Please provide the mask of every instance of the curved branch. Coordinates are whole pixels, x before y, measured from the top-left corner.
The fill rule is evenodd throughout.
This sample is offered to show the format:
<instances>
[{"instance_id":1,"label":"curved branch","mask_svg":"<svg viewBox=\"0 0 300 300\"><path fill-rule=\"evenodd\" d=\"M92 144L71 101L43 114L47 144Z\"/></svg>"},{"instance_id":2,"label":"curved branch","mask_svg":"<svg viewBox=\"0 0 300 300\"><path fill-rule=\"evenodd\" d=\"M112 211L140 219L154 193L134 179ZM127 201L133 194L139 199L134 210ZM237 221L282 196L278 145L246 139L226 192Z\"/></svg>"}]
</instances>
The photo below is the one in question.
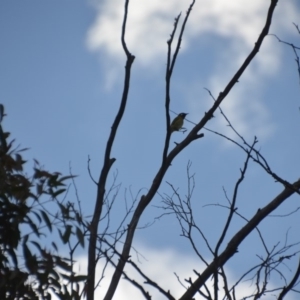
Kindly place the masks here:
<instances>
[{"instance_id":1,"label":"curved branch","mask_svg":"<svg viewBox=\"0 0 300 300\"><path fill-rule=\"evenodd\" d=\"M213 114L217 109L236 83L237 83L239 79L259 51L264 39L268 34L272 19L275 8L279 0L272 0L269 8L265 25L257 40L253 49L239 69L225 88L223 92L220 93L214 104L201 120L192 130L189 135L193 135L203 128L206 124L213 116Z\"/></svg>"},{"instance_id":2,"label":"curved branch","mask_svg":"<svg viewBox=\"0 0 300 300\"><path fill-rule=\"evenodd\" d=\"M88 268L87 291L87 300L94 300L95 273L96 249L98 226L101 214L104 201L105 191L106 182L108 174L112 165L116 159L110 157L113 144L116 134L118 128L126 108L127 101L130 84L131 67L135 58L128 50L127 46L125 42L125 34L129 0L126 0L125 5L124 20L123 18L122 33L121 39L124 52L126 53L127 59L125 69L125 76L124 87L123 91L122 98L119 109L112 126L110 135L107 142L105 154L103 167L98 181L98 185L96 202L92 221L90 225L90 237L88 253Z\"/></svg>"},{"instance_id":3,"label":"curved branch","mask_svg":"<svg viewBox=\"0 0 300 300\"><path fill-rule=\"evenodd\" d=\"M292 289L299 278L300 276L300 259L299 262L298 267L293 278L289 284L285 287L283 289L278 298L278 300L280 300L284 299L285 295Z\"/></svg>"}]
</instances>

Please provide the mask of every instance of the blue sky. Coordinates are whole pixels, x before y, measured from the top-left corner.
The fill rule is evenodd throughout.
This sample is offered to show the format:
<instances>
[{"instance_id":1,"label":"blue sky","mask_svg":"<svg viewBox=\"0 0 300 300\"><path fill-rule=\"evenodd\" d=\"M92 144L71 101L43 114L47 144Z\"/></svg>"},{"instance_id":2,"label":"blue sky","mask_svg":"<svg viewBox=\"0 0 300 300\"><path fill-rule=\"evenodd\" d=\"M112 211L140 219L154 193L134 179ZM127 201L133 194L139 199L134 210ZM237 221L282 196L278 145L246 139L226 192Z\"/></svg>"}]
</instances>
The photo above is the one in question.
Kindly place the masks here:
<instances>
[{"instance_id":1,"label":"blue sky","mask_svg":"<svg viewBox=\"0 0 300 300\"><path fill-rule=\"evenodd\" d=\"M68 172L70 161L74 173L80 175L76 182L85 213L90 214L94 206L95 188L88 175L87 160L91 156L91 169L94 177L98 178L107 137L121 98L125 59L119 40L123 1L93 1L47 0L14 1L2 0L0 4L0 102L5 105L7 116L2 126L24 147L31 147L25 156L30 159L35 158L52 171ZM127 40L129 49L136 57L132 71L132 79L127 108L117 135L112 154L117 159L110 174L118 170L118 180L122 185L118 199L121 208L124 200L124 190L130 186L134 195L141 189L148 189L160 164L165 133L164 104L166 53L166 42L172 29L174 17L187 10L189 2L176 0L143 2L135 0L130 2ZM270 1L246 1L198 0L195 5L188 23L172 81L171 96L171 109L177 112L187 112L189 120L197 122L212 104L212 100L204 88L208 88L216 98L223 89L250 51L262 28ZM224 102L222 108L238 131L251 143L255 134L259 139L259 147L274 171L287 180L294 181L299 178L299 154L300 137L298 133L300 122L299 80L293 51L269 35L258 55ZM207 204L226 203L222 187L231 195L246 155L228 142L208 132L204 132L206 137L195 142L175 159L165 179L178 187L184 197L186 193L186 164L192 160L192 173L196 174L196 188L193 201L201 227L214 243L226 217L226 211L214 206L202 207ZM150 257L159 250L174 258L173 263L181 256L194 263L190 246L179 236L180 232L175 218L167 217L155 222L149 229L138 231L135 242ZM240 212L249 218L261 207L269 202L282 188L259 167L251 162L237 205ZM300 4L297 0L279 1L270 31L285 40L299 45L300 38L291 22L299 23ZM291 241L298 241L299 214L295 214L290 218L269 218L262 226L270 247L283 237L290 226ZM207 127L235 137L218 112ZM297 197L293 197L275 213L282 214L297 208ZM151 206L141 221L141 225L151 222L161 211ZM240 255L230 264L232 273L245 264L244 256ZM172 141L179 141L184 137L180 132L172 135ZM230 233L234 233L243 223L237 220ZM160 193L171 193L165 182L161 188ZM153 201L153 205L162 205L158 195ZM116 221L123 214L120 209L114 217ZM244 247L254 244L251 237ZM185 127L189 130L193 126L186 122ZM190 267L185 276L192 276ZM277 236L270 234L276 230Z\"/></svg>"}]
</instances>

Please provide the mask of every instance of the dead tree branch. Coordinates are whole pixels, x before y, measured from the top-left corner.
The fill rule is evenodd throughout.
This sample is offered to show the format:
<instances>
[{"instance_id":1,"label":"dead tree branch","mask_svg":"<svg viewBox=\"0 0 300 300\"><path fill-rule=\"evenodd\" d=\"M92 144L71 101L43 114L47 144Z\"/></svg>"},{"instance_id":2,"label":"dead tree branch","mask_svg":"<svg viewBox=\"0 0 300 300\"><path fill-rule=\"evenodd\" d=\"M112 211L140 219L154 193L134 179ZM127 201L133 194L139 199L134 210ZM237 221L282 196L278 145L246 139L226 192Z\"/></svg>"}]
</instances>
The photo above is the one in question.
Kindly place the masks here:
<instances>
[{"instance_id":1,"label":"dead tree branch","mask_svg":"<svg viewBox=\"0 0 300 300\"><path fill-rule=\"evenodd\" d=\"M269 31L273 14L278 0L272 0L269 9L265 25L253 49L240 68L219 96L213 105L200 121L190 132L182 142L177 144L167 155L168 143L167 141L164 148L162 164L158 171L148 192L141 197L128 228L120 260L117 265L104 300L111 300L119 283L125 265L129 258L130 251L136 229L140 218L144 211L151 201L158 190L165 175L174 158L192 142L204 136L203 133L199 134L198 133L212 117L215 111L231 90L258 52L265 38ZM232 240L226 249L220 256L216 257L203 273L184 294L181 299L190 299L195 294L208 278L234 254L238 246L243 240L258 224L264 217L278 206L295 191L287 187L272 203L271 207L268 206L264 209L258 212L253 218ZM294 186L298 190L298 181ZM91 298L87 300L93 300ZM125 12L127 17L127 12Z\"/></svg>"},{"instance_id":2,"label":"dead tree branch","mask_svg":"<svg viewBox=\"0 0 300 300\"><path fill-rule=\"evenodd\" d=\"M124 113L126 107L130 84L131 67L135 58L129 51L126 44L125 39L126 24L128 12L128 8L129 0L125 1L125 7L123 23L122 28L122 37L121 37L123 49L126 54L127 58L125 69L125 77L124 86L121 103L120 104L119 110L112 125L110 134L107 142L103 165L101 173L98 182L97 195L93 218L90 225L90 238L88 252L88 263L87 296L87 300L94 300L95 273L96 249L98 226L101 214L104 201L106 184L107 179L109 171L112 165L116 159L110 157L113 144L116 134L118 128Z\"/></svg>"},{"instance_id":3,"label":"dead tree branch","mask_svg":"<svg viewBox=\"0 0 300 300\"><path fill-rule=\"evenodd\" d=\"M235 234L235 235L229 242L225 250L217 257L213 261L204 271L198 279L196 279L186 293L184 293L180 300L190 300L193 295L203 286L203 282L205 282L209 277L213 275L215 271L226 263L237 251L238 247L242 242L258 225L261 221L273 211L277 208L288 198L295 193L295 190L300 190L300 179L293 184L293 188L287 187L276 197L268 204L257 212L243 228Z\"/></svg>"}]
</instances>

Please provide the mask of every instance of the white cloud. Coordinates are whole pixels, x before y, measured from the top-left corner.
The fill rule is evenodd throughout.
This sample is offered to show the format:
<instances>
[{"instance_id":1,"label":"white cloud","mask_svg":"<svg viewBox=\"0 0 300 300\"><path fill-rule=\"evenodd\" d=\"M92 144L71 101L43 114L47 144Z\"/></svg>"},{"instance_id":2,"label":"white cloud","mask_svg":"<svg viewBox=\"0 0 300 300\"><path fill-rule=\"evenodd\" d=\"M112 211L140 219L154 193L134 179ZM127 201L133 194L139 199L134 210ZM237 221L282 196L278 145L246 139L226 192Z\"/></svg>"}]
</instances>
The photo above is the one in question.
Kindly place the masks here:
<instances>
[{"instance_id":1,"label":"white cloud","mask_svg":"<svg viewBox=\"0 0 300 300\"><path fill-rule=\"evenodd\" d=\"M189 47L192 38L200 38L201 34L208 32L239 41L240 51L247 47L252 47L264 23L269 3L270 2L260 0L246 1L201 0L196 2L190 16L184 38L183 47ZM126 38L129 49L138 56L139 60L146 66L150 66L160 57L164 59L166 55L166 42L171 32L174 18L182 11L181 21L183 19L191 1L169 0L162 1L158 0L149 0L145 1L135 0L131 0L129 4L129 9L127 25ZM120 44L121 27L124 9L124 0L106 1L102 0L98 6L98 14L94 23L89 30L87 37L87 46L91 51L103 50L108 56L116 58L124 58L124 54ZM291 20L296 14L295 10L290 3L286 3L282 8L279 18L281 25L287 26L286 18L287 14ZM225 52L230 49L221 49ZM232 47L237 47L234 43Z\"/></svg>"},{"instance_id":2,"label":"white cloud","mask_svg":"<svg viewBox=\"0 0 300 300\"><path fill-rule=\"evenodd\" d=\"M133 54L138 56L139 61L146 66L151 65L158 56L166 57L166 42L172 29L172 24L174 17L183 9L187 9L182 1L161 1L157 0L147 1L140 1L134 0L130 1L126 34L126 39L128 48ZM103 50L110 57L117 59L124 59L124 53L122 49L120 41L122 20L124 9L124 0L120 1L105 1L99 6L98 15L95 22L88 32L87 40L87 44L90 50Z\"/></svg>"},{"instance_id":3,"label":"white cloud","mask_svg":"<svg viewBox=\"0 0 300 300\"><path fill-rule=\"evenodd\" d=\"M201 40L201 36L209 34L227 39L226 47L222 47L214 58L212 70L208 71L207 80L204 85L210 89L216 95L223 90L228 81L238 69L252 49L264 24L270 1L249 0L197 0L189 19L183 40L181 52L185 52L194 42ZM126 39L129 50L138 57L135 63L147 69L147 72L155 71L157 65L165 64L167 47L166 42L173 28L173 19L182 11L181 22L191 2L192 1L172 0L131 0L129 6L128 22L126 34ZM241 134L250 134L254 132L261 137L268 137L274 132L275 126L271 121L268 110L263 101L261 91L265 87L260 83L268 77L276 75L280 68L281 54L281 48L273 38L268 37L265 41L261 50L243 76L238 91L233 92L223 105L224 110ZM120 42L121 28L124 6L124 0L107 1L101 0L98 9L98 15L87 36L87 46L92 51L99 51L105 59L109 76L107 87L111 88L118 73L114 66L120 67L117 62L124 64L125 58ZM291 2L279 1L272 24L271 32L281 33L294 30L290 23L297 20L297 10ZM199 106L198 102L191 97L188 104L191 111L195 111L195 107ZM195 83L190 81L190 85L186 83L186 91L190 90ZM249 92L256 90L253 97L249 97Z\"/></svg>"},{"instance_id":4,"label":"white cloud","mask_svg":"<svg viewBox=\"0 0 300 300\"><path fill-rule=\"evenodd\" d=\"M158 249L141 246L136 246L140 254L138 260L133 250L131 254L133 260L135 260L138 266L149 278L155 282L166 291L169 290L173 297L177 299L185 292L185 288L179 283L177 278L174 273L178 275L181 282L187 287L189 287L185 280L190 278L195 281L196 277L193 271L201 272L204 268L202 263L194 256L188 255L184 253L177 252L171 249ZM114 297L115 300L139 299L143 299L141 292L126 280L121 279ZM150 285L144 284L145 280L139 276L137 272L128 265L126 269L126 273L139 283L149 292L153 299L162 300L166 298ZM95 295L95 299L103 299L106 292L113 273L114 269L109 266L106 271L103 279L100 285L96 290ZM237 286L235 293L238 300L250 294L255 290L255 286L252 281L243 281ZM229 286L237 281L237 275L231 270L225 267ZM78 269L82 275L86 269L86 257L77 258L78 264ZM206 285L213 295L213 282L210 278ZM100 278L103 266L97 265L97 276ZM223 289L220 289L219 294L220 299L224 297ZM267 284L269 289L275 288L271 281ZM273 299L273 296L268 295L263 299ZM203 299L197 293L194 299ZM221 278L219 285L222 286Z\"/></svg>"},{"instance_id":5,"label":"white cloud","mask_svg":"<svg viewBox=\"0 0 300 300\"><path fill-rule=\"evenodd\" d=\"M170 290L173 296L177 297L183 293L184 289L178 282L174 274L175 271L180 277L183 283L185 278L188 278L193 275L192 270L201 266L201 264L190 257L182 253L178 253L170 249L161 250L142 247L137 247L138 251L143 255L139 255L139 262L136 262L139 268L143 270L147 276L166 290ZM113 299L119 300L132 299L143 299L141 292L130 283L128 281L121 279L120 284ZM153 299L166 299L157 290L148 285L144 285L145 280L141 277L128 265L126 269L126 273L138 282L144 286L145 290L149 292L153 297ZM100 287L96 291L96 299L103 299L108 287L114 269L109 266ZM78 259L78 264L82 271L86 266L86 260L83 256L81 259ZM98 279L102 270L100 264L97 269L98 271ZM132 250L132 258L136 261L134 252Z\"/></svg>"}]
</instances>

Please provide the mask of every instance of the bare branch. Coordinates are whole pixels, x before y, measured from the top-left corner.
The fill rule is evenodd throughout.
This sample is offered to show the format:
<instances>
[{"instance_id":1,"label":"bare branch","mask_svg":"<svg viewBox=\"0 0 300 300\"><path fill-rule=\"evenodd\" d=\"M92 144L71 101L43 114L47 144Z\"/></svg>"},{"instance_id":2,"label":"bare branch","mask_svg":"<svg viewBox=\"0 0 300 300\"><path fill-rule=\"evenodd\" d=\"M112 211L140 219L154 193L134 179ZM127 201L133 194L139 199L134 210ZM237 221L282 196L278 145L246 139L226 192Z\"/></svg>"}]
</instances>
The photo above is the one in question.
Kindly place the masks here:
<instances>
[{"instance_id":1,"label":"bare branch","mask_svg":"<svg viewBox=\"0 0 300 300\"><path fill-rule=\"evenodd\" d=\"M300 63L299 56L297 52L297 50L300 50L300 47L298 47L291 43L281 40L278 36L274 34L269 34L275 37L279 42L289 46L291 47L295 55L295 59L297 66L298 75L299 79L299 85L300 83ZM300 35L299 28L294 22L294 25L299 33Z\"/></svg>"},{"instance_id":2,"label":"bare branch","mask_svg":"<svg viewBox=\"0 0 300 300\"><path fill-rule=\"evenodd\" d=\"M160 287L157 283L152 280L142 272L140 268L131 260L129 260L128 263L130 263L138 272L142 277L146 280L145 283L150 285L154 287L155 288L168 299L171 300L175 300L175 298L171 295L169 291L166 291Z\"/></svg>"},{"instance_id":3,"label":"bare branch","mask_svg":"<svg viewBox=\"0 0 300 300\"><path fill-rule=\"evenodd\" d=\"M170 107L170 92L171 78L176 61L180 48L185 27L190 14L196 0L193 0L187 12L181 28L177 43L173 57L171 57L172 53L172 49L171 47L181 14L179 14L174 23L174 28L171 34L170 38L167 43L168 45L167 64L165 81L166 79L166 94L165 105L166 121L167 131L164 149L163 154L163 161L166 160L169 147L170 138L171 134L170 125L170 113L169 115Z\"/></svg>"},{"instance_id":4,"label":"bare branch","mask_svg":"<svg viewBox=\"0 0 300 300\"><path fill-rule=\"evenodd\" d=\"M219 95L214 104L205 115L197 125L191 131L186 139L187 140L192 136L193 136L203 128L206 124L213 116L213 114L217 109L236 83L237 83L239 79L247 68L256 55L259 51L264 39L268 34L272 19L273 13L277 4L278 0L271 0L271 4L270 4L265 25L255 44L255 46L242 65L230 81L225 88Z\"/></svg>"},{"instance_id":5,"label":"bare branch","mask_svg":"<svg viewBox=\"0 0 300 300\"><path fill-rule=\"evenodd\" d=\"M188 194L186 200L182 200L182 199L177 190L172 184L168 183L171 188L173 192L173 195L172 197L162 197L163 203L167 206L162 208L173 211L179 223L182 232L182 236L188 239L192 246L195 252L202 262L208 267L208 263L201 254L195 244L193 236L193 228L197 231L203 239L207 247L212 254L214 253L205 235L199 226L195 223L191 201L195 183L194 182L194 175L190 176L190 171L191 163L189 162L187 166L188 190ZM173 199L174 195L178 202L177 204Z\"/></svg>"},{"instance_id":6,"label":"bare branch","mask_svg":"<svg viewBox=\"0 0 300 300\"><path fill-rule=\"evenodd\" d=\"M238 192L239 187L242 182L244 179L246 171L248 166L249 160L251 156L250 155L256 143L255 139L250 149L247 154L246 160L244 164L244 167L241 171L240 169L241 173L240 177L236 183L234 190L233 198L231 202L229 215L228 216L227 221L225 225L222 233L218 242L214 253L216 258L218 254L219 249L224 239L227 232L235 211L236 210L235 206L237 198Z\"/></svg>"},{"instance_id":7,"label":"bare branch","mask_svg":"<svg viewBox=\"0 0 300 300\"><path fill-rule=\"evenodd\" d=\"M295 273L293 278L287 286L283 288L281 293L280 294L278 298L278 300L282 300L289 291L292 290L292 289L299 278L300 276L300 261L299 259L298 267Z\"/></svg>"},{"instance_id":8,"label":"bare branch","mask_svg":"<svg viewBox=\"0 0 300 300\"><path fill-rule=\"evenodd\" d=\"M119 109L112 126L110 135L107 142L105 154L103 167L99 178L96 202L92 221L90 225L90 238L88 252L88 267L87 294L87 300L94 300L95 271L96 247L98 227L105 195L106 182L108 174L112 165L116 159L110 157L113 144L116 134L118 128L126 108L127 101L130 84L131 67L133 63L135 57L132 55L130 53L125 42L125 33L128 10L129 0L126 0L125 5L124 17L123 21L122 30L122 35L121 37L122 45L127 57L127 60L125 68L125 77L123 93L122 98Z\"/></svg>"},{"instance_id":9,"label":"bare branch","mask_svg":"<svg viewBox=\"0 0 300 300\"><path fill-rule=\"evenodd\" d=\"M239 231L235 235L230 241L227 246L225 250L217 257L213 261L204 271L198 279L196 279L192 286L183 295L179 300L186 300L191 298L202 286L205 281L211 276L212 276L217 269L225 264L236 252L238 247L242 242L258 225L264 218L277 208L288 198L295 193L295 190L300 190L300 179L293 184L293 188L286 187L277 197L263 208L258 210L257 212L247 224Z\"/></svg>"},{"instance_id":10,"label":"bare branch","mask_svg":"<svg viewBox=\"0 0 300 300\"><path fill-rule=\"evenodd\" d=\"M149 292L146 291L141 284L139 284L136 280L132 279L123 271L122 272L122 273L125 279L127 280L134 286L139 290L140 290L143 295L147 300L151 300L152 297L150 296ZM116 265L108 255L106 255L107 260L116 268L118 267ZM118 255L120 255L119 252Z\"/></svg>"},{"instance_id":11,"label":"bare branch","mask_svg":"<svg viewBox=\"0 0 300 300\"><path fill-rule=\"evenodd\" d=\"M221 108L220 106L219 108L220 112L227 122L229 127L233 130L236 135L242 140L243 144L247 146L249 148L246 148L241 145L237 142L222 134L209 130L210 131L232 142L238 146L250 155L251 159L258 164L269 174L277 181L283 184L283 186L288 186L291 188L293 188L291 184L272 171L272 170L267 161L261 153L246 141L244 137L240 134L238 132L233 126ZM251 150L255 153L254 157L250 152L249 154L249 149L253 149ZM295 192L299 194L300 194L300 192L296 190ZM255 142L257 142L257 138L255 136Z\"/></svg>"}]
</instances>

